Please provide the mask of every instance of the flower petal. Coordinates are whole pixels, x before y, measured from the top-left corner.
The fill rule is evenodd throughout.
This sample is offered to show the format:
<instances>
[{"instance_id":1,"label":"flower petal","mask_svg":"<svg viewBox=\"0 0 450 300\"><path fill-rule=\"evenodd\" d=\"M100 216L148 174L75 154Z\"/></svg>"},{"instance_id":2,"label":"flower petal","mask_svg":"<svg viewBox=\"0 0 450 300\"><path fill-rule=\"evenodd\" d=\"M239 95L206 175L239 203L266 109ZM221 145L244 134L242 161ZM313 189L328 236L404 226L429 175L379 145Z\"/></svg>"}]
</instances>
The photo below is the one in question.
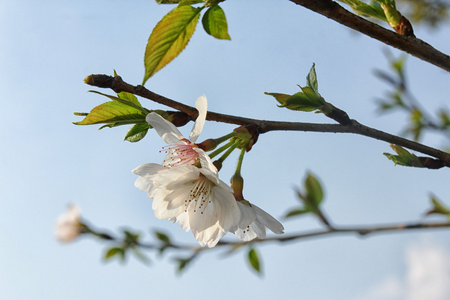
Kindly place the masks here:
<instances>
[{"instance_id":1,"label":"flower petal","mask_svg":"<svg viewBox=\"0 0 450 300\"><path fill-rule=\"evenodd\" d=\"M212 188L212 193L215 197L214 201L216 204L216 217L219 222L220 226L227 232L229 231L239 223L241 217L241 213L234 197L232 193L228 190L224 189L220 186L216 186Z\"/></svg>"},{"instance_id":2,"label":"flower petal","mask_svg":"<svg viewBox=\"0 0 450 300\"><path fill-rule=\"evenodd\" d=\"M198 157L200 161L200 164L202 168L207 169L211 171L216 174L218 173L218 171L216 167L214 165L210 157L206 153L203 149L198 148L194 148L194 150L198 153Z\"/></svg>"},{"instance_id":3,"label":"flower petal","mask_svg":"<svg viewBox=\"0 0 450 300\"><path fill-rule=\"evenodd\" d=\"M253 209L254 209L257 216L257 220L266 227L276 234L280 234L284 233L284 228L282 224L277 220L269 214L257 206L253 204L252 205Z\"/></svg>"},{"instance_id":4,"label":"flower petal","mask_svg":"<svg viewBox=\"0 0 450 300\"><path fill-rule=\"evenodd\" d=\"M283 225L274 218L269 214L255 205L248 206L240 202L238 202L239 207L241 211L241 221L238 229L234 231L234 234L240 239L244 241L249 241L257 237L261 239L266 238L266 227L272 231L277 234L282 234L284 229ZM249 208L253 211L256 217L256 219L249 224L247 219L245 223L243 220L248 214ZM244 225L247 223L248 225Z\"/></svg>"},{"instance_id":5,"label":"flower petal","mask_svg":"<svg viewBox=\"0 0 450 300\"><path fill-rule=\"evenodd\" d=\"M80 235L81 231L80 218L81 212L79 206L75 204L71 204L68 209L67 212L59 216L56 222L55 227L55 234L58 241L65 242L70 242Z\"/></svg>"},{"instance_id":6,"label":"flower petal","mask_svg":"<svg viewBox=\"0 0 450 300\"><path fill-rule=\"evenodd\" d=\"M199 136L202 130L205 123L207 112L207 100L205 96L204 95L199 97L196 101L196 107L199 113L194 125L191 131L190 137L190 141L194 143L195 143Z\"/></svg>"},{"instance_id":7,"label":"flower petal","mask_svg":"<svg viewBox=\"0 0 450 300\"><path fill-rule=\"evenodd\" d=\"M160 165L152 163L148 163L150 164L145 164L135 168L132 172L140 176L135 180L135 186L140 190L148 193L148 198L153 198L156 188L160 185L155 182L156 175L160 172L164 171L166 169Z\"/></svg>"},{"instance_id":8,"label":"flower petal","mask_svg":"<svg viewBox=\"0 0 450 300\"><path fill-rule=\"evenodd\" d=\"M185 138L180 132L175 125L165 119L158 114L153 112L151 112L146 116L146 120L157 132L160 137L168 144L175 144L180 140Z\"/></svg>"}]
</instances>

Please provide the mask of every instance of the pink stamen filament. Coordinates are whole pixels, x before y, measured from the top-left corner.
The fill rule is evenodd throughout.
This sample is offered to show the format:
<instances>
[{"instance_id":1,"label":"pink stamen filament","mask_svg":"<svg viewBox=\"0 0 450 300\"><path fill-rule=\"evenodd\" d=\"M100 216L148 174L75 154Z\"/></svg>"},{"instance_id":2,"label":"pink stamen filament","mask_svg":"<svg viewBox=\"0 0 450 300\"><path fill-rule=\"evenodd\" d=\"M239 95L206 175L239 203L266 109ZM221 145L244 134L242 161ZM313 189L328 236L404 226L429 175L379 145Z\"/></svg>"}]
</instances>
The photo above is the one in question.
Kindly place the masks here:
<instances>
[{"instance_id":1,"label":"pink stamen filament","mask_svg":"<svg viewBox=\"0 0 450 300\"><path fill-rule=\"evenodd\" d=\"M189 165L193 165L197 163L198 157L198 153L194 149L196 145L188 141L183 141L187 144L177 144L166 146L159 152L164 152L168 153L168 157L163 161L163 165L171 167L179 166L188 164Z\"/></svg>"}]
</instances>

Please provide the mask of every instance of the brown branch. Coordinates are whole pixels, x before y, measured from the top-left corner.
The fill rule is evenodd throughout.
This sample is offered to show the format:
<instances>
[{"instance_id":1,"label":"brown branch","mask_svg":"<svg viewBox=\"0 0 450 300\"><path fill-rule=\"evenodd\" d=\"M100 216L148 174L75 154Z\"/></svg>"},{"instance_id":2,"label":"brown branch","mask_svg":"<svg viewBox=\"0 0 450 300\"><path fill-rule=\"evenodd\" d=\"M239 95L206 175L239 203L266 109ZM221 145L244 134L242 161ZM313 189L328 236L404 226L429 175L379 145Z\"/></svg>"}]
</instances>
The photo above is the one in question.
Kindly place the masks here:
<instances>
[{"instance_id":1,"label":"brown branch","mask_svg":"<svg viewBox=\"0 0 450 300\"><path fill-rule=\"evenodd\" d=\"M380 41L386 44L401 50L450 72L450 56L443 53L437 50L422 40L412 37L403 36L360 17L348 11L332 0L289 0L308 9L318 13L339 23Z\"/></svg>"},{"instance_id":2,"label":"brown branch","mask_svg":"<svg viewBox=\"0 0 450 300\"><path fill-rule=\"evenodd\" d=\"M333 133L353 133L373 138L404 147L437 158L441 161L443 166L450 167L450 154L407 139L377 130L363 125L354 120L350 120L350 123L345 125L339 124L319 124L292 122L268 121L241 117L217 113L208 111L207 116L207 120L239 125L247 125L251 124L260 127L259 133L264 133L281 130L286 131L328 132ZM142 86L133 86L123 81L120 76L96 75L90 75L84 80L87 84L103 88L110 88L117 93L122 92L128 92L167 106L177 109L186 114L191 120L195 120L198 114L197 110L193 107L181 103L152 92Z\"/></svg>"},{"instance_id":3,"label":"brown branch","mask_svg":"<svg viewBox=\"0 0 450 300\"><path fill-rule=\"evenodd\" d=\"M273 236L262 239L256 239L247 242L241 241L234 242L223 240L219 241L215 248L225 246L241 246L253 243L258 243L281 242L281 243L298 241L310 238L323 237L346 234L355 234L361 237L385 232L400 232L414 230L435 229L450 228L450 222L442 222L440 223L413 223L377 226L360 226L346 227L342 226L338 227L329 227L325 229L280 236ZM197 245L188 245L169 242L163 246L166 248L170 248L178 250L189 250L197 253L206 250L214 248L201 247ZM144 249L155 250L161 248L157 244L140 242L135 245ZM120 238L108 235L107 241L121 242ZM102 235L94 233L95 236L102 238ZM93 233L92 230L88 233Z\"/></svg>"},{"instance_id":4,"label":"brown branch","mask_svg":"<svg viewBox=\"0 0 450 300\"><path fill-rule=\"evenodd\" d=\"M285 242L295 241L308 238L321 237L343 234L356 234L360 236L365 236L385 232L397 232L407 230L429 229L450 228L450 222L444 222L442 223L416 223L402 224L378 226L346 227L335 227L308 232L304 232L281 236L273 236L263 239L257 239L250 242L236 242L220 241L217 245L219 246L242 245L250 243Z\"/></svg>"}]
</instances>

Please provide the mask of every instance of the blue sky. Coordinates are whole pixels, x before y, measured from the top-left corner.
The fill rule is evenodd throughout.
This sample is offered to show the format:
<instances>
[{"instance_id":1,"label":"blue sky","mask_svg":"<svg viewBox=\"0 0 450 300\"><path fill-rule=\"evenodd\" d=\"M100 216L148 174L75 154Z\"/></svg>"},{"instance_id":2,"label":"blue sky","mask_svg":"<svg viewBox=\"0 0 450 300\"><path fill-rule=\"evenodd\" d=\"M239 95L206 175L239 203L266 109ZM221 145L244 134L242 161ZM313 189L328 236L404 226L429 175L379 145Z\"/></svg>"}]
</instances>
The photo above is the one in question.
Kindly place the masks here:
<instances>
[{"instance_id":1,"label":"blue sky","mask_svg":"<svg viewBox=\"0 0 450 300\"><path fill-rule=\"evenodd\" d=\"M263 259L264 277L258 277L247 267L244 251L223 258L223 250L214 250L201 257L180 276L176 274L171 252L161 258L151 254L152 265L148 267L131 258L127 264L103 263L101 259L105 246L97 240L82 238L69 245L61 245L53 237L54 222L70 203L79 203L84 217L99 227L115 231L125 227L134 228L149 238L151 229L163 230L179 241L195 244L195 239L176 225L154 217L150 199L134 187L135 175L130 171L143 163L162 161L163 155L157 152L164 143L153 131L137 145L122 141L127 128L97 130L98 126L76 126L71 123L80 120L73 112L86 112L107 99L91 93L82 80L89 74L112 74L114 69L129 83L140 84L144 73L143 54L151 29L173 6L159 6L152 1L0 1L0 58L3 113L0 129L1 148L0 191L0 299L223 299L274 298L320 300L409 300L422 299L441 300L450 298L450 244L448 231L441 230L380 235L360 239L352 235L301 241L285 245L269 244L257 248ZM277 108L275 101L263 92L295 93L302 84L312 64L316 64L320 92L326 100L345 110L361 123L396 134L404 127L405 115L395 113L382 116L376 113L375 99L383 96L388 87L373 75L374 68L387 69L384 53L386 46L289 2L290 1L227 1L222 4L228 19L231 41L215 40L198 27L186 50L176 59L147 82L146 87L158 93L190 105L204 93L211 111L262 119L325 123L330 121L321 115L289 111ZM297 203L293 187L299 186L308 170L318 176L325 187L326 196L324 210L333 222L342 225L380 224L421 220L429 207L428 196L431 191L449 206L448 170L431 171L394 166L381 153L391 151L386 143L350 134L272 132L262 136L244 161L245 197L278 218ZM408 78L414 93L433 113L440 107L448 107L449 74L413 57L407 57ZM418 27L415 34L446 53L450 52L449 28L446 23L441 29L434 31ZM312 217L283 221L287 233L320 228L320 224ZM233 130L234 126L207 122L199 140L221 136ZM220 175L225 182L232 174L237 156L233 155L227 161ZM424 141L435 147L449 147L439 136L429 135ZM151 109L164 108L142 99L143 105ZM190 130L190 124L180 129L186 135Z\"/></svg>"}]
</instances>

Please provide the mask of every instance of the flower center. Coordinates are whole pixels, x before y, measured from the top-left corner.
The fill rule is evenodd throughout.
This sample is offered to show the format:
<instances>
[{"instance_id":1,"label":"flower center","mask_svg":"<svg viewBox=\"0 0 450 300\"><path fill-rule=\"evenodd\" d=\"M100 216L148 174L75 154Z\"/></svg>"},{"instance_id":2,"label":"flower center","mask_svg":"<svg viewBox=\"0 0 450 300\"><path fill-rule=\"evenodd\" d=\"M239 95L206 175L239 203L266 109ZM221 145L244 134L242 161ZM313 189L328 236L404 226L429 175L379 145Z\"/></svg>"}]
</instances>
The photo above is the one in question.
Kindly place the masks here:
<instances>
[{"instance_id":1,"label":"flower center","mask_svg":"<svg viewBox=\"0 0 450 300\"><path fill-rule=\"evenodd\" d=\"M185 201L185 212L189 211L193 211L194 213L199 212L203 214L208 204L212 202L211 198L211 194L212 182L202 175L201 174L197 180L194 183L191 189L188 197Z\"/></svg>"},{"instance_id":2,"label":"flower center","mask_svg":"<svg viewBox=\"0 0 450 300\"><path fill-rule=\"evenodd\" d=\"M179 140L179 144L175 144L166 146L159 152L165 152L168 154L164 160L162 165L168 167L173 167L185 165L195 165L198 160L198 153L193 149L198 147L193 143L185 139Z\"/></svg>"}]
</instances>

